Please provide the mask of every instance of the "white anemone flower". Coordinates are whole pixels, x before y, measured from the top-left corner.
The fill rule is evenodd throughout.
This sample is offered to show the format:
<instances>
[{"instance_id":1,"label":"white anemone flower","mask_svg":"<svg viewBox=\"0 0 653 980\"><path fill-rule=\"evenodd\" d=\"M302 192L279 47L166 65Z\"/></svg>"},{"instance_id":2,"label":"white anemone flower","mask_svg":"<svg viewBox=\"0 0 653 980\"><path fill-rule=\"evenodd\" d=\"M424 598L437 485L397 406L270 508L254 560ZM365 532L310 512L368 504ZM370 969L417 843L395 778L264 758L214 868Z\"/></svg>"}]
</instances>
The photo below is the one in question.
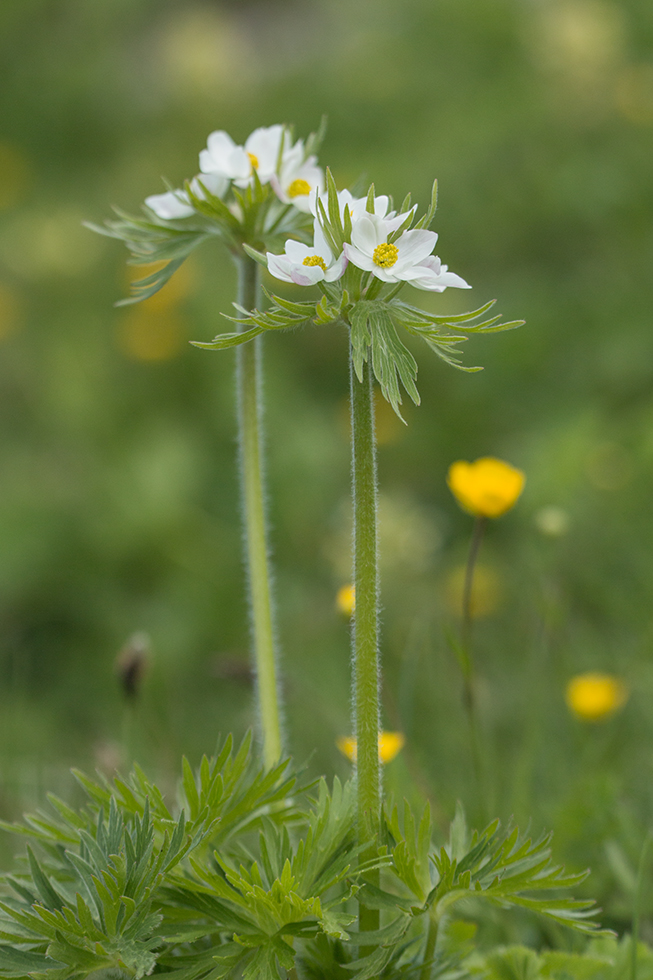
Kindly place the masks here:
<instances>
[{"instance_id":1,"label":"white anemone flower","mask_svg":"<svg viewBox=\"0 0 653 980\"><path fill-rule=\"evenodd\" d=\"M347 259L344 252L335 260L316 221L314 243L312 247L294 240L287 240L284 254L277 255L267 252L268 269L272 275L283 281L305 286L311 286L321 281L332 282L340 278L343 274L347 265Z\"/></svg>"},{"instance_id":2,"label":"white anemone flower","mask_svg":"<svg viewBox=\"0 0 653 980\"><path fill-rule=\"evenodd\" d=\"M288 150L289 134L285 127L277 124L270 127L261 127L252 132L243 146L238 146L226 132L221 130L212 132L207 139L207 148L200 152L200 170L207 174L217 174L244 188L250 183L255 170L262 184L268 183L276 172L280 157Z\"/></svg>"},{"instance_id":3,"label":"white anemone flower","mask_svg":"<svg viewBox=\"0 0 653 980\"><path fill-rule=\"evenodd\" d=\"M173 220L188 217L196 213L185 191L180 188L172 191L157 195L152 195L145 199L145 205L151 209L157 216L166 220ZM228 181L216 174L202 174L192 180L190 186L193 194L202 199L206 198L199 181L214 196L222 197L228 186Z\"/></svg>"},{"instance_id":4,"label":"white anemone flower","mask_svg":"<svg viewBox=\"0 0 653 980\"><path fill-rule=\"evenodd\" d=\"M352 223L352 243L343 246L348 259L360 269L370 272L384 282L393 283L407 281L421 289L440 291L450 285L462 288L470 288L466 282L440 265L440 260L431 255L437 240L437 234L423 229L415 229L404 232L393 244L387 241L388 235L400 225L396 224L399 217L389 220L366 212Z\"/></svg>"},{"instance_id":5,"label":"white anemone flower","mask_svg":"<svg viewBox=\"0 0 653 980\"><path fill-rule=\"evenodd\" d=\"M311 209L311 195L324 193L324 172L317 164L317 158L314 154L305 159L304 142L300 140L283 155L279 175L272 175L271 183L279 199L286 204L292 204L304 213L309 213Z\"/></svg>"}]
</instances>

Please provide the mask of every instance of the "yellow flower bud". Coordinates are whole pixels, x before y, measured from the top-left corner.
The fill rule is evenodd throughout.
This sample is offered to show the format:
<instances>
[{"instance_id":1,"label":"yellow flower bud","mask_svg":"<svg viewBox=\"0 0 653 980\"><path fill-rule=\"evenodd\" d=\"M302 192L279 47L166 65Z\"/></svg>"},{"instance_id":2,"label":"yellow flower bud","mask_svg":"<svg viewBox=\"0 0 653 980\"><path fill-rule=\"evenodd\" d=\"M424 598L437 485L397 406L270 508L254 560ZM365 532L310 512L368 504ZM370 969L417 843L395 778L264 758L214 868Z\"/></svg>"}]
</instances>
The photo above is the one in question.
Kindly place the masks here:
<instances>
[{"instance_id":1,"label":"yellow flower bud","mask_svg":"<svg viewBox=\"0 0 653 980\"><path fill-rule=\"evenodd\" d=\"M513 507L522 492L525 482L524 472L494 457L483 457L472 463L457 461L450 466L447 478L448 485L461 507L475 516L497 518Z\"/></svg>"},{"instance_id":2,"label":"yellow flower bud","mask_svg":"<svg viewBox=\"0 0 653 980\"><path fill-rule=\"evenodd\" d=\"M615 676L596 672L589 672L573 677L569 682L566 689L566 701L569 708L580 720L593 722L605 720L611 716L624 705L628 697L628 690L624 682Z\"/></svg>"},{"instance_id":3,"label":"yellow flower bud","mask_svg":"<svg viewBox=\"0 0 653 980\"><path fill-rule=\"evenodd\" d=\"M353 615L355 608L355 586L351 584L347 584L339 589L336 596L336 606L339 612L348 618Z\"/></svg>"},{"instance_id":4,"label":"yellow flower bud","mask_svg":"<svg viewBox=\"0 0 653 980\"><path fill-rule=\"evenodd\" d=\"M396 757L403 747L405 743L405 736L399 732L383 732L378 735L379 758L382 763L387 763L391 761ZM357 740L352 736L338 738L336 744L339 749L350 761L355 762L357 757Z\"/></svg>"}]
</instances>

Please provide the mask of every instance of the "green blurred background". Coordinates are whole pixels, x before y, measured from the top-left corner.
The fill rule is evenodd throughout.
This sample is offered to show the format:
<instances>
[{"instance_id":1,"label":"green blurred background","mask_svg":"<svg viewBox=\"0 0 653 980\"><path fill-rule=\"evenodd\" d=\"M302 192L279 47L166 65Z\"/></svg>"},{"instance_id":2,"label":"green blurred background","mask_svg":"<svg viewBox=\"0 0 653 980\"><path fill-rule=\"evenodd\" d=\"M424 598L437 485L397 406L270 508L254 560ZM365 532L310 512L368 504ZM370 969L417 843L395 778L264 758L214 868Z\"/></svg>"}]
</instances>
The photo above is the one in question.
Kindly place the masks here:
<instances>
[{"instance_id":1,"label":"green blurred background","mask_svg":"<svg viewBox=\"0 0 653 980\"><path fill-rule=\"evenodd\" d=\"M425 204L434 175L440 180L439 255L475 289L419 299L433 309L457 312L497 296L504 316L528 320L520 331L469 341L464 358L486 370L473 376L454 372L417 345L421 407L406 406L407 428L379 405L383 599L384 725L407 734L407 746L385 772L392 793L428 796L443 827L458 798L479 819L457 663L445 637L459 628L457 585L472 526L445 488L449 462L493 453L526 470L528 486L517 508L490 527L483 549L475 640L492 813L556 830L556 853L576 866L594 865L588 891L602 898L611 922L628 919L635 864L652 812L653 711L653 509L653 10L649 0L356 0L189 2L163 0L5 0L0 6L0 309L1 373L0 582L0 816L11 819L51 790L74 795L69 765L110 770L124 764L125 742L166 787L173 787L182 750L195 762L222 732L243 733L254 721L236 485L232 353L203 352L187 345L223 330L236 279L229 258L218 246L201 250L158 296L139 307L113 308L129 287L123 248L82 228L83 219L102 221L113 203L135 212L144 197L193 175L208 132L223 127L241 142L255 126L292 120L301 136L330 118L321 158L344 187L362 174L399 199L409 190ZM334 740L349 731L348 627L334 600L349 575L347 352L345 333L324 328L266 339L266 384L270 507L289 749L313 771L348 773ZM593 726L570 716L563 695L568 678L587 670L606 670L626 680L631 696L620 714ZM136 710L126 708L113 666L118 653L137 630L149 634L153 651Z\"/></svg>"}]
</instances>

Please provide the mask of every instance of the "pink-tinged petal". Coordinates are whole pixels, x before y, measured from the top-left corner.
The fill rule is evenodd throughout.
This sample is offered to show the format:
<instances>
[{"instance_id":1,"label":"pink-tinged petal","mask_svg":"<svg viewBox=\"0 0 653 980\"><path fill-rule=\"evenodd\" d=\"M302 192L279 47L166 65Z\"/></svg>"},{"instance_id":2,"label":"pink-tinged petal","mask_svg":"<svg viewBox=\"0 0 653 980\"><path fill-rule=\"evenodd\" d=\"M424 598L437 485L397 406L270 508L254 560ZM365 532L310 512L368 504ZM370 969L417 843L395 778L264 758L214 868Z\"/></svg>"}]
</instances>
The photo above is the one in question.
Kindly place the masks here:
<instances>
[{"instance_id":1,"label":"pink-tinged petal","mask_svg":"<svg viewBox=\"0 0 653 980\"><path fill-rule=\"evenodd\" d=\"M437 236L434 232L416 229L402 234L395 243L398 249L397 266L397 272L411 266L417 265L431 253L437 241Z\"/></svg>"},{"instance_id":2,"label":"pink-tinged petal","mask_svg":"<svg viewBox=\"0 0 653 980\"><path fill-rule=\"evenodd\" d=\"M353 221L351 240L353 246L358 250L371 258L376 247L386 240L387 234L384 221L373 214L364 213ZM355 260L350 256L351 260L356 264Z\"/></svg>"},{"instance_id":3,"label":"pink-tinged petal","mask_svg":"<svg viewBox=\"0 0 653 980\"><path fill-rule=\"evenodd\" d=\"M266 254L268 265L268 271L275 277L286 282L292 282L294 281L290 273L291 272L292 264L285 255L275 255L268 252Z\"/></svg>"},{"instance_id":4,"label":"pink-tinged petal","mask_svg":"<svg viewBox=\"0 0 653 980\"><path fill-rule=\"evenodd\" d=\"M332 282L337 280L343 275L348 263L347 257L344 251L339 258L329 267L324 278L328 282Z\"/></svg>"},{"instance_id":5,"label":"pink-tinged petal","mask_svg":"<svg viewBox=\"0 0 653 980\"><path fill-rule=\"evenodd\" d=\"M177 191L156 195L152 195L146 198L144 204L159 217L165 220L173 220L188 217L195 213L194 209L188 202L183 191Z\"/></svg>"},{"instance_id":6,"label":"pink-tinged petal","mask_svg":"<svg viewBox=\"0 0 653 980\"><path fill-rule=\"evenodd\" d=\"M305 244L292 239L286 241L285 251L291 262L301 264L306 257L314 254L315 250Z\"/></svg>"},{"instance_id":7,"label":"pink-tinged petal","mask_svg":"<svg viewBox=\"0 0 653 980\"><path fill-rule=\"evenodd\" d=\"M365 254L354 246L344 242L343 251L349 261L358 268L367 271L373 271L378 268L374 263L371 256Z\"/></svg>"},{"instance_id":8,"label":"pink-tinged petal","mask_svg":"<svg viewBox=\"0 0 653 980\"><path fill-rule=\"evenodd\" d=\"M314 285L325 278L324 270L319 266L315 266L293 265L291 272L292 280L297 284L303 286L310 286Z\"/></svg>"}]
</instances>

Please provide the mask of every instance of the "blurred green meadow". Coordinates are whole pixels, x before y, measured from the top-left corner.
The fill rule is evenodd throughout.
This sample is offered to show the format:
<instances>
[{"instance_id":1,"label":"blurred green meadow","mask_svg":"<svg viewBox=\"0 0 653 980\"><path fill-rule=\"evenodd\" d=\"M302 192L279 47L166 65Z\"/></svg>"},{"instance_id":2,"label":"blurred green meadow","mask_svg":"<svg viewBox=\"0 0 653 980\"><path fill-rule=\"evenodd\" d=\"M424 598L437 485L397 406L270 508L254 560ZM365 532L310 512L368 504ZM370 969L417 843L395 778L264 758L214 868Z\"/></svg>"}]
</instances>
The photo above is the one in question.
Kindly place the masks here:
<instances>
[{"instance_id":1,"label":"blurred green meadow","mask_svg":"<svg viewBox=\"0 0 653 980\"><path fill-rule=\"evenodd\" d=\"M479 375L456 373L417 345L421 408L405 404L405 427L379 402L384 693L384 726L406 734L406 747L385 769L386 787L397 796L426 794L442 827L460 798L474 820L492 815L555 830L555 854L575 868L593 867L585 892L599 898L610 926L628 926L639 854L653 815L653 10L649 0L354 0L187 2L168 0L4 0L0 8L0 378L0 818L13 819L52 790L70 798L76 791L69 767L111 772L132 753L172 791L182 751L195 763L227 731L240 735L255 722L238 514L232 352L205 352L188 346L226 329L236 272L220 246L201 248L161 293L139 306L113 308L129 289L125 249L82 228L82 220L103 221L113 203L135 213L145 197L193 175L208 132L226 128L239 143L257 126L288 120L305 136L326 112L330 126L320 156L343 187L363 177L399 200L409 190L425 205L433 178L439 178L438 255L474 286L471 294L420 297L429 309L458 312L496 297L504 317L528 321L521 330L468 341L464 361L486 367ZM334 743L350 730L349 633L335 596L350 574L347 337L328 328L265 338L268 482L289 750L313 772L346 776L351 768ZM480 803L473 777L460 671L448 638L459 630L461 577L473 521L457 507L444 481L451 461L496 455L526 471L526 490L514 510L490 525L481 555L474 638L488 791ZM579 721L565 705L565 685L585 670L613 673L629 686L626 706L600 723ZM138 631L150 635L151 653L137 700L124 699L115 659Z\"/></svg>"}]
</instances>

